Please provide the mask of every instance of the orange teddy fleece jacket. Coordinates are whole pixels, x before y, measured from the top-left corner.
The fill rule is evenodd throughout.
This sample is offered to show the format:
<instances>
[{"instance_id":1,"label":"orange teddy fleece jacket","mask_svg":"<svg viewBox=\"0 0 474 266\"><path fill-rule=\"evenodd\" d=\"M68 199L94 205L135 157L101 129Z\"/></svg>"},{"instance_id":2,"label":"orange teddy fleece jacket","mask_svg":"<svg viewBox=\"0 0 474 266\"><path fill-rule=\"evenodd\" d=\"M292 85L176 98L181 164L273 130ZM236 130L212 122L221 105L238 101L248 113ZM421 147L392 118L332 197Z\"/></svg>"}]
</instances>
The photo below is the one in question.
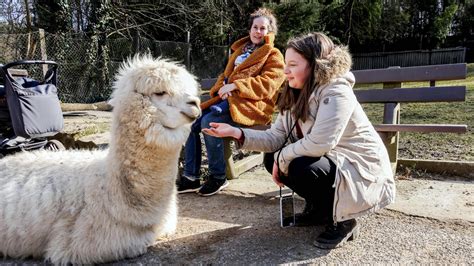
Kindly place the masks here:
<instances>
[{"instance_id":1,"label":"orange teddy fleece jacket","mask_svg":"<svg viewBox=\"0 0 474 266\"><path fill-rule=\"evenodd\" d=\"M234 69L234 63L237 57L241 54L246 43L250 41L250 36L235 41L230 48L234 51L229 59L224 73L219 76L216 83L210 90L211 99L201 104L201 109L206 109L210 106L221 101L217 91L223 86L225 77L228 78L227 84L233 83L237 86L236 90L232 91L232 95L228 98L232 120L237 123L247 126L271 124L278 92L285 79L284 70L284 61L282 53L273 45L275 36L272 32L264 37L264 44L253 52L249 57Z\"/></svg>"}]
</instances>

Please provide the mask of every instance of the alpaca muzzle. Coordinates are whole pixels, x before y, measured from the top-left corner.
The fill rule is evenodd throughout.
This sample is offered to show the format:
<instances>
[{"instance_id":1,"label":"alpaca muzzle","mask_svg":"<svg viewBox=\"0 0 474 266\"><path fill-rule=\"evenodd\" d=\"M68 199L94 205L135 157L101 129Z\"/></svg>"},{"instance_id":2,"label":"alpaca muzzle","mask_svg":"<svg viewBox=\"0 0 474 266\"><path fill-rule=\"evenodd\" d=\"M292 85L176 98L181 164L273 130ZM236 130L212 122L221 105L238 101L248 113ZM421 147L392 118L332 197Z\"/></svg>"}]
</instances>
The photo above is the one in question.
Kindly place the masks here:
<instances>
[{"instance_id":1,"label":"alpaca muzzle","mask_svg":"<svg viewBox=\"0 0 474 266\"><path fill-rule=\"evenodd\" d=\"M180 112L183 114L187 116L193 120L198 118L201 114L200 103L200 99L197 97L190 96L186 103L187 106L186 110Z\"/></svg>"}]
</instances>

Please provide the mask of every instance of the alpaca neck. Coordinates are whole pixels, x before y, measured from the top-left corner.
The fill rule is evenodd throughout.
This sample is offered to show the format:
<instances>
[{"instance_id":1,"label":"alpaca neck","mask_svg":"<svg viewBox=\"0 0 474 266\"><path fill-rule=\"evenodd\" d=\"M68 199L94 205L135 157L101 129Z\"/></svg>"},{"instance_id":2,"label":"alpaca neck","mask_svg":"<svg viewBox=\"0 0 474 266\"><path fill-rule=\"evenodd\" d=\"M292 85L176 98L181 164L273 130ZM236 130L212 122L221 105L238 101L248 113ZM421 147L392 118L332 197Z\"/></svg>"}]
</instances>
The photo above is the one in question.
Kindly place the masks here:
<instances>
[{"instance_id":1,"label":"alpaca neck","mask_svg":"<svg viewBox=\"0 0 474 266\"><path fill-rule=\"evenodd\" d=\"M110 143L110 148L108 157L109 177L113 183L117 184L118 189L123 196L125 201L132 205L141 206L154 206L159 200L159 195L173 193L175 192L174 181L177 175L177 168L180 147L173 149L166 148L151 144L147 144L143 136L143 132L137 127L120 126L115 128L115 132ZM163 182L164 179L169 179L173 182Z\"/></svg>"}]
</instances>

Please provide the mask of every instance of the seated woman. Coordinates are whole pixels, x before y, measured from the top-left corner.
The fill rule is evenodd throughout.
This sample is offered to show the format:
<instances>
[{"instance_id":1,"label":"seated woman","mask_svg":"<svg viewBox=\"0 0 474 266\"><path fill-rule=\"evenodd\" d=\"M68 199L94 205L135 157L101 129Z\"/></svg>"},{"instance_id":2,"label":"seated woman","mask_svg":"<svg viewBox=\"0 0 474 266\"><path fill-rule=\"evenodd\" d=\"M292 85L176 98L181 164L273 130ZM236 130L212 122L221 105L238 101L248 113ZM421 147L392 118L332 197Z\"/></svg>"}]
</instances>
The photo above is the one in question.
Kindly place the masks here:
<instances>
[{"instance_id":1,"label":"seated woman","mask_svg":"<svg viewBox=\"0 0 474 266\"><path fill-rule=\"evenodd\" d=\"M181 193L198 191L199 195L206 196L213 195L228 185L225 172L226 166L224 158L224 146L221 138L204 135L204 140L208 156L210 176L201 187L200 180L201 156L201 146L200 133L202 129L209 128L210 122L222 122L247 126L270 124L276 103L277 93L285 79L283 71L284 63L282 54L273 44L277 30L276 19L269 9L261 8L250 15L249 24L249 36L241 39L232 44L231 48L233 52L224 71L218 78L216 83L210 90L211 99L201 104L203 113L200 119L193 124L191 133L185 145L185 151L184 170L178 181L178 192ZM222 112L211 111L211 105L215 105L212 109L220 108Z\"/></svg>"},{"instance_id":2,"label":"seated woman","mask_svg":"<svg viewBox=\"0 0 474 266\"><path fill-rule=\"evenodd\" d=\"M274 182L280 186L286 185L306 200L305 212L296 216L296 225L327 225L326 230L317 237L313 244L321 248L334 248L342 245L347 241L357 237L358 227L355 218L382 208L394 201L395 195L395 185L387 151L381 139L368 119L352 90L355 81L354 76L350 71L352 61L350 55L345 47L335 46L329 38L321 33L313 33L289 40L285 56L285 72L288 82L280 97L278 106L280 113L271 128L265 131L236 128L224 123L211 123L211 128L202 130L208 135L218 137L235 137L244 149L270 152L265 158L265 166L272 175Z\"/></svg>"}]
</instances>

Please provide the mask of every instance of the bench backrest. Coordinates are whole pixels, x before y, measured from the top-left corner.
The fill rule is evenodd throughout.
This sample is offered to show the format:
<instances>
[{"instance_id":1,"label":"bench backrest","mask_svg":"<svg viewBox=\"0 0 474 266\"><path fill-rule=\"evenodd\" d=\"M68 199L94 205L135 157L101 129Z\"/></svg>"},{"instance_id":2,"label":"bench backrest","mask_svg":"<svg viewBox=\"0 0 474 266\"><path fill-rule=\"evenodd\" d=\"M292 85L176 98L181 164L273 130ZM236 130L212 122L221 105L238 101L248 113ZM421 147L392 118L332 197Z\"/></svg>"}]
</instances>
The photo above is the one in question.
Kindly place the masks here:
<instances>
[{"instance_id":1,"label":"bench backrest","mask_svg":"<svg viewBox=\"0 0 474 266\"><path fill-rule=\"evenodd\" d=\"M466 86L449 86L435 87L435 81L450 80L465 79L467 72L467 65L463 63L461 64L453 64L395 68L364 70L353 71L357 84L367 84L382 83L384 88L391 88L388 90L375 89L357 90L354 91L360 103L388 103L411 102L438 102L465 101L466 91ZM430 87L408 88L401 88L402 82L418 82L421 81L430 81Z\"/></svg>"},{"instance_id":2,"label":"bench backrest","mask_svg":"<svg viewBox=\"0 0 474 266\"><path fill-rule=\"evenodd\" d=\"M355 90L356 95L360 103L376 103L399 102L427 102L450 101L465 101L466 87L464 86L435 87L435 82L438 81L448 80L465 79L467 74L467 66L464 62L460 64L454 64L393 68L362 70L353 71L357 84L369 84L382 83L386 87L390 86L391 90L370 89L364 90ZM417 82L420 81L430 81L430 87L412 88L401 88L401 83L406 82ZM200 83L203 91L209 90L216 82L217 78L202 79Z\"/></svg>"},{"instance_id":3,"label":"bench backrest","mask_svg":"<svg viewBox=\"0 0 474 266\"><path fill-rule=\"evenodd\" d=\"M205 91L211 89L211 88L215 83L217 80L217 78L211 78L209 79L201 79L200 83L201 87L202 90Z\"/></svg>"},{"instance_id":4,"label":"bench backrest","mask_svg":"<svg viewBox=\"0 0 474 266\"><path fill-rule=\"evenodd\" d=\"M359 70L353 71L357 83L366 84L393 82L406 82L429 81L451 80L460 79L466 79L467 67L465 63L460 63L458 64L430 65L428 66L402 67L404 68L394 67L379 69Z\"/></svg>"}]
</instances>

